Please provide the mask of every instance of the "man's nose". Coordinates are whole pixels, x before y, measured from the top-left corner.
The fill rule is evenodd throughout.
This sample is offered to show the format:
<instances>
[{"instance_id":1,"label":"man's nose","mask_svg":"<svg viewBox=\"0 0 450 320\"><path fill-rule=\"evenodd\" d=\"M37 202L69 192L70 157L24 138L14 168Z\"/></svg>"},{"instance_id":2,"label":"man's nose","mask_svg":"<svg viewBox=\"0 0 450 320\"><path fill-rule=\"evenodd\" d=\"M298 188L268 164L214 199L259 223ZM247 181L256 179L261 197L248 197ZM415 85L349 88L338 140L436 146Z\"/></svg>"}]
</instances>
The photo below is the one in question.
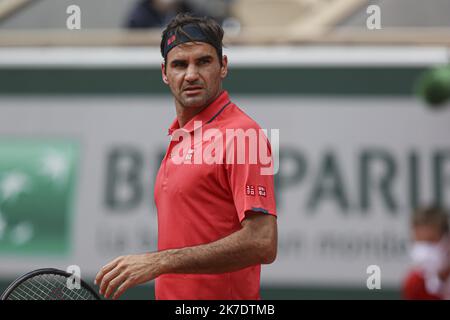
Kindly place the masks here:
<instances>
[{"instance_id":1,"label":"man's nose","mask_svg":"<svg viewBox=\"0 0 450 320\"><path fill-rule=\"evenodd\" d=\"M187 69L186 71L185 80L189 82L192 82L197 80L199 76L197 67L194 65L190 65Z\"/></svg>"}]
</instances>

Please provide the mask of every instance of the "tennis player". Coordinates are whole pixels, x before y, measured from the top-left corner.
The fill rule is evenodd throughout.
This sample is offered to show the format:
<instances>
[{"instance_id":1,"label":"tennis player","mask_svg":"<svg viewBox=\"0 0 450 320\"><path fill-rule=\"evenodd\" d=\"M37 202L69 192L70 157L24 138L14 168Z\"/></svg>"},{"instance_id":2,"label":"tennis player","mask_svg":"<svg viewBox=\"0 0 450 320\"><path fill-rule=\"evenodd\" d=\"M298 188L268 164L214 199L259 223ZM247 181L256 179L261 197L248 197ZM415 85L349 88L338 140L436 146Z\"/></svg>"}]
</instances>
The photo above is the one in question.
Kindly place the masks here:
<instances>
[{"instance_id":1,"label":"tennis player","mask_svg":"<svg viewBox=\"0 0 450 320\"><path fill-rule=\"evenodd\" d=\"M155 279L155 299L260 299L260 278L261 264L271 264L277 255L277 229L273 174L262 174L265 164L261 160L254 161L252 151L257 146L265 146L271 159L269 142L265 136L257 135L257 141L241 145L237 134L230 139L226 133L242 130L246 132L260 132L259 125L234 104L221 84L227 75L227 56L222 54L223 31L219 24L210 18L197 18L182 13L172 20L162 34L161 50L164 61L162 65L162 80L169 86L175 101L176 117L169 129L171 140L156 179L154 195L158 214L158 252L119 257L102 268L95 279L102 295L116 299L130 287ZM202 158L208 151L211 156L207 159Z\"/></svg>"}]
</instances>

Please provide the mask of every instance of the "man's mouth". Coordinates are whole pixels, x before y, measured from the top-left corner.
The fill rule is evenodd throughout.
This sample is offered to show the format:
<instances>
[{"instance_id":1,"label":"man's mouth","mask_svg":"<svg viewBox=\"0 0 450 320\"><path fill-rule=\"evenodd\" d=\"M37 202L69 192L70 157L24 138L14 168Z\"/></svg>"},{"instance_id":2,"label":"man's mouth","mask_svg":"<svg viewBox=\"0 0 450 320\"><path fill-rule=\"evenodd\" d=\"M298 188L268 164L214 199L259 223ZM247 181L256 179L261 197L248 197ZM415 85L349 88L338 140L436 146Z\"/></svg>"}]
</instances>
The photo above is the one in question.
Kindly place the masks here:
<instances>
[{"instance_id":1,"label":"man's mouth","mask_svg":"<svg viewBox=\"0 0 450 320\"><path fill-rule=\"evenodd\" d=\"M189 86L184 89L184 93L189 96L194 96L198 95L202 92L203 88L200 86Z\"/></svg>"},{"instance_id":2,"label":"man's mouth","mask_svg":"<svg viewBox=\"0 0 450 320\"><path fill-rule=\"evenodd\" d=\"M184 91L187 93L197 93L201 90L204 89L200 86L189 86L184 89Z\"/></svg>"}]
</instances>

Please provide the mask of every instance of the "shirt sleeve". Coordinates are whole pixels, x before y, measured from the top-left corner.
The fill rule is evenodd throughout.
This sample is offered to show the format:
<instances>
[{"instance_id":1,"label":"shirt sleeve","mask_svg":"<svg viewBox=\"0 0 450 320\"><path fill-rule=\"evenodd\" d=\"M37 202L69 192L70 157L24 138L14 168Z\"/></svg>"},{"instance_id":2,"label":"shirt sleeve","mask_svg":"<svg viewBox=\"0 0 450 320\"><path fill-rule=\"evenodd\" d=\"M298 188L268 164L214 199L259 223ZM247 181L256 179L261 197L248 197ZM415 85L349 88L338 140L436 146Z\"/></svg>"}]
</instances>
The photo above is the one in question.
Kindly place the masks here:
<instances>
[{"instance_id":1,"label":"shirt sleeve","mask_svg":"<svg viewBox=\"0 0 450 320\"><path fill-rule=\"evenodd\" d=\"M271 147L270 143L264 133L259 129L252 129L251 131L256 131L256 136L245 137L245 143L243 143L242 138L236 135L229 139L227 134L226 145L226 171L229 184L239 219L242 222L249 211L277 216L274 188L274 169Z\"/></svg>"}]
</instances>

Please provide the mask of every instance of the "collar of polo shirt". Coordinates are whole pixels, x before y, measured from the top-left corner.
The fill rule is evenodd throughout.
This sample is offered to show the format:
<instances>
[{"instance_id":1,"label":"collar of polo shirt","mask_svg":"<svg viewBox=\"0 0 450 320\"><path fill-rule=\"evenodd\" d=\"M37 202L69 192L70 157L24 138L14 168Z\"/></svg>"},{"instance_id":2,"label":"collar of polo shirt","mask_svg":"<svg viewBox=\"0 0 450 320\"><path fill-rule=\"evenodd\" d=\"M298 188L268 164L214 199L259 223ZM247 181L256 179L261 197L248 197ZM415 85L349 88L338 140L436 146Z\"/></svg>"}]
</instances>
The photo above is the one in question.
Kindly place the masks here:
<instances>
[{"instance_id":1,"label":"collar of polo shirt","mask_svg":"<svg viewBox=\"0 0 450 320\"><path fill-rule=\"evenodd\" d=\"M195 122L200 121L202 126L211 122L227 107L230 103L228 92L224 90L211 104L196 115L188 122L184 125L183 129L191 133L196 129L194 126ZM172 135L175 130L180 129L178 120L176 117L168 130L168 135Z\"/></svg>"}]
</instances>

